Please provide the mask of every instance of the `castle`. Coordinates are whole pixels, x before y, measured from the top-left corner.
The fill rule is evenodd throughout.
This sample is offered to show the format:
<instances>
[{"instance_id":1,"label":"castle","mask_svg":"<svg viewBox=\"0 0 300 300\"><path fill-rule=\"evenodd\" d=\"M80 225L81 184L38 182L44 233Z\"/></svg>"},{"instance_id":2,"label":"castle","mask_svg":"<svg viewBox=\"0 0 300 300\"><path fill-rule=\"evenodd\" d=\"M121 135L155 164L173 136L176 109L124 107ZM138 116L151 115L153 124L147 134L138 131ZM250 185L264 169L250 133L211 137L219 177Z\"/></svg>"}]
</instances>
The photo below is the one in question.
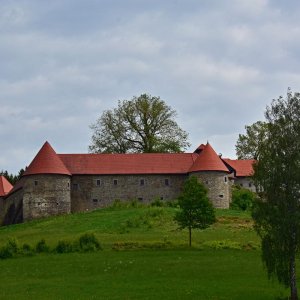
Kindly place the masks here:
<instances>
[{"instance_id":1,"label":"castle","mask_svg":"<svg viewBox=\"0 0 300 300\"><path fill-rule=\"evenodd\" d=\"M208 189L208 196L216 208L228 208L231 200L231 187L234 182L250 189L254 190L250 177L253 171L253 160L240 160L222 159L215 151L209 143L200 145L193 153L152 153L118 154L57 154L50 144L46 142L26 169L22 177L13 187L1 177L0 182L0 217L4 225L16 223L52 215L65 214L96 209L110 205L117 199L123 201L135 199L146 203L156 199L164 201L176 199L179 195L184 181L188 176L195 175Z\"/></svg>"}]
</instances>

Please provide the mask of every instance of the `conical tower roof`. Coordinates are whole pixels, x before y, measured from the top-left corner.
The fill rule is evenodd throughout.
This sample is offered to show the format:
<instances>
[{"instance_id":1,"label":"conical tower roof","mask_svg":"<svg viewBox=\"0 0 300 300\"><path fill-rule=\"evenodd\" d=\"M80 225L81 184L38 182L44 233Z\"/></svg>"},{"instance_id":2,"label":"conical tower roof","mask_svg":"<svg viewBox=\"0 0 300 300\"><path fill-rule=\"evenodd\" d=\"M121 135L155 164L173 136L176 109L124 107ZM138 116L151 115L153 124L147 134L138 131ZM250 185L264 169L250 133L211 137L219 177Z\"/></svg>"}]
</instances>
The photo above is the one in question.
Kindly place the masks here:
<instances>
[{"instance_id":1,"label":"conical tower roof","mask_svg":"<svg viewBox=\"0 0 300 300\"><path fill-rule=\"evenodd\" d=\"M71 175L71 174L54 150L48 142L45 142L45 143L35 157L24 173L23 176L29 175L40 174L52 174Z\"/></svg>"},{"instance_id":2,"label":"conical tower roof","mask_svg":"<svg viewBox=\"0 0 300 300\"><path fill-rule=\"evenodd\" d=\"M196 160L190 169L189 172L205 171L220 171L229 172L228 168L225 165L221 159L214 150L209 143L207 143L200 153Z\"/></svg>"},{"instance_id":3,"label":"conical tower roof","mask_svg":"<svg viewBox=\"0 0 300 300\"><path fill-rule=\"evenodd\" d=\"M8 194L13 187L10 183L4 176L0 176L0 197L5 195Z\"/></svg>"}]
</instances>

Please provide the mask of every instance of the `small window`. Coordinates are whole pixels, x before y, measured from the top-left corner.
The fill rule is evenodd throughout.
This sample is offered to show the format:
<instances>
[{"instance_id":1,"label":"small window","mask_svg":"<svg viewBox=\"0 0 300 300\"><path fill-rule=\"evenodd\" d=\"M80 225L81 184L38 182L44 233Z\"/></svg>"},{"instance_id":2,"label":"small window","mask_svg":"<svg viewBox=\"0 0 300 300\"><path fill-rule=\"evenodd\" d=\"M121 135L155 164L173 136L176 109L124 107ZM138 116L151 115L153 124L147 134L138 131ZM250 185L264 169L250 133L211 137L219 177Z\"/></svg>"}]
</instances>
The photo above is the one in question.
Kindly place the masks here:
<instances>
[{"instance_id":1,"label":"small window","mask_svg":"<svg viewBox=\"0 0 300 300\"><path fill-rule=\"evenodd\" d=\"M207 184L210 182L207 180L204 182Z\"/></svg>"},{"instance_id":2,"label":"small window","mask_svg":"<svg viewBox=\"0 0 300 300\"><path fill-rule=\"evenodd\" d=\"M250 181L249 186L250 187L252 187L252 183Z\"/></svg>"},{"instance_id":3,"label":"small window","mask_svg":"<svg viewBox=\"0 0 300 300\"><path fill-rule=\"evenodd\" d=\"M77 191L79 187L78 183L74 183L73 186L73 190Z\"/></svg>"},{"instance_id":4,"label":"small window","mask_svg":"<svg viewBox=\"0 0 300 300\"><path fill-rule=\"evenodd\" d=\"M243 187L243 183L240 183L240 186Z\"/></svg>"},{"instance_id":5,"label":"small window","mask_svg":"<svg viewBox=\"0 0 300 300\"><path fill-rule=\"evenodd\" d=\"M93 199L93 203L98 203L98 199Z\"/></svg>"},{"instance_id":6,"label":"small window","mask_svg":"<svg viewBox=\"0 0 300 300\"><path fill-rule=\"evenodd\" d=\"M220 193L219 198L223 198L224 197L222 193L221 195Z\"/></svg>"},{"instance_id":7,"label":"small window","mask_svg":"<svg viewBox=\"0 0 300 300\"><path fill-rule=\"evenodd\" d=\"M167 177L165 180L165 186L169 186L170 184L169 179Z\"/></svg>"},{"instance_id":8,"label":"small window","mask_svg":"<svg viewBox=\"0 0 300 300\"><path fill-rule=\"evenodd\" d=\"M59 204L57 201L56 203L57 207Z\"/></svg>"},{"instance_id":9,"label":"small window","mask_svg":"<svg viewBox=\"0 0 300 300\"><path fill-rule=\"evenodd\" d=\"M143 201L143 198L141 197L138 198L139 201Z\"/></svg>"},{"instance_id":10,"label":"small window","mask_svg":"<svg viewBox=\"0 0 300 300\"><path fill-rule=\"evenodd\" d=\"M102 180L98 179L96 181L96 186L101 186L101 181Z\"/></svg>"},{"instance_id":11,"label":"small window","mask_svg":"<svg viewBox=\"0 0 300 300\"><path fill-rule=\"evenodd\" d=\"M226 184L227 180L227 176L224 177L224 181Z\"/></svg>"},{"instance_id":12,"label":"small window","mask_svg":"<svg viewBox=\"0 0 300 300\"><path fill-rule=\"evenodd\" d=\"M38 185L38 181L36 179L34 182L35 187L36 186Z\"/></svg>"},{"instance_id":13,"label":"small window","mask_svg":"<svg viewBox=\"0 0 300 300\"><path fill-rule=\"evenodd\" d=\"M160 200L164 200L164 197L162 196L161 195Z\"/></svg>"},{"instance_id":14,"label":"small window","mask_svg":"<svg viewBox=\"0 0 300 300\"><path fill-rule=\"evenodd\" d=\"M118 180L116 179L113 180L113 185L116 185L114 186L118 185Z\"/></svg>"},{"instance_id":15,"label":"small window","mask_svg":"<svg viewBox=\"0 0 300 300\"><path fill-rule=\"evenodd\" d=\"M41 202L38 202L38 206L42 205L41 204Z\"/></svg>"},{"instance_id":16,"label":"small window","mask_svg":"<svg viewBox=\"0 0 300 300\"><path fill-rule=\"evenodd\" d=\"M145 184L145 180L144 179L140 179L140 186L144 186Z\"/></svg>"},{"instance_id":17,"label":"small window","mask_svg":"<svg viewBox=\"0 0 300 300\"><path fill-rule=\"evenodd\" d=\"M70 187L70 183L68 181L67 186L68 187Z\"/></svg>"}]
</instances>

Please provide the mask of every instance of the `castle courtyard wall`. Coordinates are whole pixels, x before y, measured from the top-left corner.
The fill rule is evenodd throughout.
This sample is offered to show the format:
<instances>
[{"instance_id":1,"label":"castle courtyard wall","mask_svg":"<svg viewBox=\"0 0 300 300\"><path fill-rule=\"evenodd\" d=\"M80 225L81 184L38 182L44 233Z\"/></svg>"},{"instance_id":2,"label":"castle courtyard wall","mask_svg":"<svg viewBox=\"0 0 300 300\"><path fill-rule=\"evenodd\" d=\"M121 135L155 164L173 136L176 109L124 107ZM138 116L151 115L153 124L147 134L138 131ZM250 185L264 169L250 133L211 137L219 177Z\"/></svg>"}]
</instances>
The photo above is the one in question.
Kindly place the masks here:
<instances>
[{"instance_id":1,"label":"castle courtyard wall","mask_svg":"<svg viewBox=\"0 0 300 300\"><path fill-rule=\"evenodd\" d=\"M164 201L176 199L179 195L184 181L187 177L187 175L181 174L145 174L141 175L72 175L72 184L71 195L72 203L71 208L72 212L91 210L98 208L105 207L112 204L116 200L124 201L136 199L144 203L148 203L155 199L160 199Z\"/></svg>"}]
</instances>

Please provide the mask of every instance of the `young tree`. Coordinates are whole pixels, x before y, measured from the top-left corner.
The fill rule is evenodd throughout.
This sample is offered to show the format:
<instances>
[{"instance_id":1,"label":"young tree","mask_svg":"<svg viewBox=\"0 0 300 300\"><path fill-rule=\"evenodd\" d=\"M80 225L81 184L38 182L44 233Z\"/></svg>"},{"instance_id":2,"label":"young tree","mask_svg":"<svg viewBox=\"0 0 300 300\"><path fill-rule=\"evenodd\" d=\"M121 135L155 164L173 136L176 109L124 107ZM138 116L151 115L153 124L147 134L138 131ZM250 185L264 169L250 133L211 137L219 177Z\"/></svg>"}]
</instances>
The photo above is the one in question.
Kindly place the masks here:
<instances>
[{"instance_id":1,"label":"young tree","mask_svg":"<svg viewBox=\"0 0 300 300\"><path fill-rule=\"evenodd\" d=\"M236 148L236 152L238 159L258 159L259 157L259 145L266 140L267 131L268 127L267 123L259 121L249 126L245 126L246 132L246 134L239 134L239 135L235 148Z\"/></svg>"},{"instance_id":2,"label":"young tree","mask_svg":"<svg viewBox=\"0 0 300 300\"><path fill-rule=\"evenodd\" d=\"M253 216L255 223L255 228L262 240L262 259L266 266L269 277L273 275L277 276L279 282L290 288L292 300L298 299L296 281L296 266L295 257L300 245L300 94L292 94L289 90L286 99L281 97L277 100L273 100L271 106L267 107L265 115L268 123L268 132L266 141L259 146L260 157L258 162L254 167L254 181L257 187L261 189L260 197L254 207Z\"/></svg>"},{"instance_id":3,"label":"young tree","mask_svg":"<svg viewBox=\"0 0 300 300\"><path fill-rule=\"evenodd\" d=\"M207 196L207 190L202 183L198 181L197 177L191 176L185 181L182 192L178 199L180 210L176 214L174 220L180 225L180 229L188 228L189 232L189 246L191 247L191 236L192 229L196 228L200 229L204 229L208 227L215 222L215 211L212 205Z\"/></svg>"},{"instance_id":4,"label":"young tree","mask_svg":"<svg viewBox=\"0 0 300 300\"><path fill-rule=\"evenodd\" d=\"M158 97L153 97L147 94L143 94L138 97L134 97L130 100L119 101L117 108L105 111L95 124L90 125L93 132L92 139L92 143L89 147L89 150L94 153L114 153L143 152L147 153L154 152L181 152L190 145L187 140L188 134L179 127L175 120L176 112L169 107L165 102Z\"/></svg>"}]
</instances>

